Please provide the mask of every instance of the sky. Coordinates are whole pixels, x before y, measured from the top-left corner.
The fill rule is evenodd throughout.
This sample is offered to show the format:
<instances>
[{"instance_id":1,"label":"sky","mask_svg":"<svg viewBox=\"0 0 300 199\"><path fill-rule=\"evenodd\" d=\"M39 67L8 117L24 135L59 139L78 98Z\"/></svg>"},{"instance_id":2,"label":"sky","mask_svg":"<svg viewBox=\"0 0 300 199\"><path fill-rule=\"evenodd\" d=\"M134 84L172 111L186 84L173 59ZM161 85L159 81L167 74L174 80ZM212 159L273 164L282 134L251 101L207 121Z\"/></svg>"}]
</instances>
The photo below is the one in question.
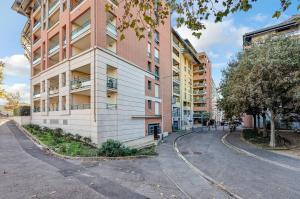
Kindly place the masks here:
<instances>
[{"instance_id":1,"label":"sky","mask_svg":"<svg viewBox=\"0 0 300 199\"><path fill-rule=\"evenodd\" d=\"M195 38L188 29L184 27L176 28L180 35L184 38L188 38L194 46L198 52L206 51L212 63L213 78L216 85L218 86L222 77L221 71L225 68L228 62L236 53L242 49L242 37L245 33L281 22L296 14L300 14L295 5L299 4L299 0L292 0L293 4L279 19L273 19L272 16L275 10L280 7L280 0L259 0L254 5L253 9L247 12L240 12L232 14L224 19L223 22L217 23L210 21L206 21L206 30L203 31L200 39ZM6 65L4 72L5 76L4 83L4 88L11 92L20 92L23 102L29 102L30 65L24 56L23 49L20 42L20 35L23 27L26 21L25 17L11 10L11 6L14 0L6 0L0 2L0 25L1 29L0 34L0 60L4 61Z\"/></svg>"}]
</instances>

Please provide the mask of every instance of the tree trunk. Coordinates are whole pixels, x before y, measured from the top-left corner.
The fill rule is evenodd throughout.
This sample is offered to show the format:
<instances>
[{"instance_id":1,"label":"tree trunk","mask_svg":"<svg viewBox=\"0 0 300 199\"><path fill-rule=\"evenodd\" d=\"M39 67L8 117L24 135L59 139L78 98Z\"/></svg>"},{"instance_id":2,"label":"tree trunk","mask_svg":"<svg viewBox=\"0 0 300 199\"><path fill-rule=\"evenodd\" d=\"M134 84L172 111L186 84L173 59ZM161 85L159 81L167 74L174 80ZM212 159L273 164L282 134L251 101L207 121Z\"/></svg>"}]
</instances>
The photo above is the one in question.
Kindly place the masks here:
<instances>
[{"instance_id":1,"label":"tree trunk","mask_svg":"<svg viewBox=\"0 0 300 199\"><path fill-rule=\"evenodd\" d=\"M275 118L276 118L275 114L273 110L270 111L271 115L271 127L270 142L270 147L274 147L276 146L275 131Z\"/></svg>"},{"instance_id":2,"label":"tree trunk","mask_svg":"<svg viewBox=\"0 0 300 199\"><path fill-rule=\"evenodd\" d=\"M254 129L257 129L256 116L257 115L253 114L253 121Z\"/></svg>"},{"instance_id":3,"label":"tree trunk","mask_svg":"<svg viewBox=\"0 0 300 199\"><path fill-rule=\"evenodd\" d=\"M264 113L262 114L263 120L263 137L267 137L267 132L266 119L266 114Z\"/></svg>"},{"instance_id":4,"label":"tree trunk","mask_svg":"<svg viewBox=\"0 0 300 199\"><path fill-rule=\"evenodd\" d=\"M258 114L257 116L258 128L259 130L260 128L260 115Z\"/></svg>"}]
</instances>

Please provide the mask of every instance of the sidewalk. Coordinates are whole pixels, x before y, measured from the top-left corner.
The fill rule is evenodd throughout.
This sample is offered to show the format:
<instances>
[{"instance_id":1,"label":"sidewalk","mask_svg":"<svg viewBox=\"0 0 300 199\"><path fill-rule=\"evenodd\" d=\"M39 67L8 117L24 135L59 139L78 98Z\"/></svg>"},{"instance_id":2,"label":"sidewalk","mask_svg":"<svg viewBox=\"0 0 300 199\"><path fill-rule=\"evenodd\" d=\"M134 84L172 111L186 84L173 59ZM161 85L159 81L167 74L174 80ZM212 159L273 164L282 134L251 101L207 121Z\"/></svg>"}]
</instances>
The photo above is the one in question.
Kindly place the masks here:
<instances>
[{"instance_id":1,"label":"sidewalk","mask_svg":"<svg viewBox=\"0 0 300 199\"><path fill-rule=\"evenodd\" d=\"M226 137L226 141L230 144L236 147L246 151L253 154L257 156L265 159L283 164L300 169L300 160L295 158L294 158L267 150L259 148L253 145L247 143L241 140L241 132L232 132L234 133L231 133Z\"/></svg>"}]
</instances>

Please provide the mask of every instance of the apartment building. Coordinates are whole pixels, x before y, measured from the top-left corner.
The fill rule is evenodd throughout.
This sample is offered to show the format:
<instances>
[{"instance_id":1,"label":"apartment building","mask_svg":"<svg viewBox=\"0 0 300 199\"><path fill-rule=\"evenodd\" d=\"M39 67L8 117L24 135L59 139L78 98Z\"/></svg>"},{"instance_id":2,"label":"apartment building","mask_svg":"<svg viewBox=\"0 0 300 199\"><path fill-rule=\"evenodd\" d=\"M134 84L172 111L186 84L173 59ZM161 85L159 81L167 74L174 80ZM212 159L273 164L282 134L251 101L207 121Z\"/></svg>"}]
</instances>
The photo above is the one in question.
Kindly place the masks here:
<instances>
[{"instance_id":1,"label":"apartment building","mask_svg":"<svg viewBox=\"0 0 300 199\"><path fill-rule=\"evenodd\" d=\"M205 52L200 52L202 53L198 53L198 58L200 61L201 65L199 66L194 66L193 71L193 85L194 105L193 109L194 113L194 124L206 124L207 120L211 119L212 113L212 79L211 66L211 62Z\"/></svg>"},{"instance_id":2,"label":"apartment building","mask_svg":"<svg viewBox=\"0 0 300 199\"><path fill-rule=\"evenodd\" d=\"M120 42L120 35L117 30L118 23L117 18L123 14L122 6L117 6L112 0L15 0L12 8L19 13L29 18L24 27L22 35L22 43L25 49L25 53L31 61L31 89L32 123L53 128L61 128L68 132L91 138L94 143L99 144L108 139L115 139L123 142L151 136L156 132L171 132L171 114L162 115L163 112L171 112L171 94L167 92L162 94L161 90L171 90L171 80L166 76L171 73L171 50L170 19L166 20L165 24L158 27L153 33L154 37L138 40L132 30L127 30L125 39ZM112 12L105 12L105 4L111 4L114 8Z\"/></svg>"},{"instance_id":3,"label":"apartment building","mask_svg":"<svg viewBox=\"0 0 300 199\"><path fill-rule=\"evenodd\" d=\"M196 65L200 66L200 61L198 60L196 52L191 45L188 40L182 39L178 33L173 29L172 32L172 79L173 77L172 86L172 125L174 130L184 129L188 129L192 128L193 124L193 67Z\"/></svg>"},{"instance_id":4,"label":"apartment building","mask_svg":"<svg viewBox=\"0 0 300 199\"><path fill-rule=\"evenodd\" d=\"M293 15L292 17L285 21L281 23L271 26L260 29L244 34L243 39L243 44L244 48L247 48L251 46L251 44L256 43L256 44L262 42L268 38L268 37L279 36L300 36L300 16L299 14L297 15Z\"/></svg>"}]
</instances>

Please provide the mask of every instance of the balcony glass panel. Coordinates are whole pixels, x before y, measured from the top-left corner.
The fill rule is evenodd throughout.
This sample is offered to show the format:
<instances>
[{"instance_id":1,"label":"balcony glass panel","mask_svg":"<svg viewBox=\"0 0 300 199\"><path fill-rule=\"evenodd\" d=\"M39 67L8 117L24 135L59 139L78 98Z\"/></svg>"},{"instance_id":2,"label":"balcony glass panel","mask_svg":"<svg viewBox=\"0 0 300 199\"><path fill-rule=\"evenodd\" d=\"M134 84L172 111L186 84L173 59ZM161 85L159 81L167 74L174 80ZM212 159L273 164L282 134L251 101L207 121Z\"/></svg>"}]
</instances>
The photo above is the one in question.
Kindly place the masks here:
<instances>
[{"instance_id":1,"label":"balcony glass panel","mask_svg":"<svg viewBox=\"0 0 300 199\"><path fill-rule=\"evenodd\" d=\"M75 104L71 105L70 104L70 109L73 110L77 110L90 109L90 104L79 104L73 105Z\"/></svg>"},{"instance_id":2,"label":"balcony glass panel","mask_svg":"<svg viewBox=\"0 0 300 199\"><path fill-rule=\"evenodd\" d=\"M70 82L71 86L71 90L79 89L84 88L90 87L91 86L91 82L90 78L82 78L80 79L73 80Z\"/></svg>"},{"instance_id":3,"label":"balcony glass panel","mask_svg":"<svg viewBox=\"0 0 300 199\"><path fill-rule=\"evenodd\" d=\"M112 109L113 110L117 109L117 104L107 104L106 108L108 109Z\"/></svg>"},{"instance_id":4,"label":"balcony glass panel","mask_svg":"<svg viewBox=\"0 0 300 199\"><path fill-rule=\"evenodd\" d=\"M51 54L57 51L58 49L59 51L59 42L55 42L51 44L50 43L49 52L48 50L49 54Z\"/></svg>"},{"instance_id":5,"label":"balcony glass panel","mask_svg":"<svg viewBox=\"0 0 300 199\"><path fill-rule=\"evenodd\" d=\"M52 14L56 9L59 5L60 3L60 1L59 0L55 0L50 6L49 4L49 8L48 15Z\"/></svg>"},{"instance_id":6,"label":"balcony glass panel","mask_svg":"<svg viewBox=\"0 0 300 199\"><path fill-rule=\"evenodd\" d=\"M71 5L70 6L71 11L72 10L76 8L76 7L80 4L85 0L75 0L77 1L72 1Z\"/></svg>"},{"instance_id":7,"label":"balcony glass panel","mask_svg":"<svg viewBox=\"0 0 300 199\"><path fill-rule=\"evenodd\" d=\"M90 29L90 22L89 20L85 22L82 24L82 25L71 32L71 39L73 40Z\"/></svg>"},{"instance_id":8,"label":"balcony glass panel","mask_svg":"<svg viewBox=\"0 0 300 199\"><path fill-rule=\"evenodd\" d=\"M115 25L110 22L108 22L106 26L107 33L112 36L116 39L118 34L117 33L117 29Z\"/></svg>"}]
</instances>

